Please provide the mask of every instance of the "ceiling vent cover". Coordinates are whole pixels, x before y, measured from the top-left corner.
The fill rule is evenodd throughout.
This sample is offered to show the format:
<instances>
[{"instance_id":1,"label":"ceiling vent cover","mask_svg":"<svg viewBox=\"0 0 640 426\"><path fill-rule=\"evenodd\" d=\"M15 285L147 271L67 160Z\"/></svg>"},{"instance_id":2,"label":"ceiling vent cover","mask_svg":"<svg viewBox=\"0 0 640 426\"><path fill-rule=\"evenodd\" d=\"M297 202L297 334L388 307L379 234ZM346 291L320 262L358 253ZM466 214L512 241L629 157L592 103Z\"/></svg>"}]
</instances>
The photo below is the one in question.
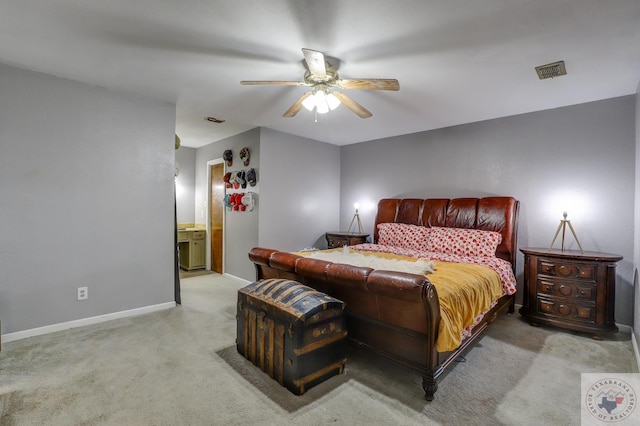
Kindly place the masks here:
<instances>
[{"instance_id":1,"label":"ceiling vent cover","mask_svg":"<svg viewBox=\"0 0 640 426\"><path fill-rule=\"evenodd\" d=\"M539 79L545 79L557 77L567 74L564 61L560 61L552 63L535 67L535 69L538 75Z\"/></svg>"}]
</instances>

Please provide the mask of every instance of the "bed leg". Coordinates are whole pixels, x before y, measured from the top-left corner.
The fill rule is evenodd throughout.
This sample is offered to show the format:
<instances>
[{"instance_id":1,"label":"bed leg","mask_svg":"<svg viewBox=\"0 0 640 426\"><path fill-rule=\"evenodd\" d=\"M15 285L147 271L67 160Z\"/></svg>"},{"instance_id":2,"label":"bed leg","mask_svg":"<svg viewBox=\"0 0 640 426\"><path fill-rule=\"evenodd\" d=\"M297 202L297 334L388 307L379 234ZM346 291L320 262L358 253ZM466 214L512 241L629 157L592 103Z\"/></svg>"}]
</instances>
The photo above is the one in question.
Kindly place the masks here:
<instances>
[{"instance_id":1,"label":"bed leg","mask_svg":"<svg viewBox=\"0 0 640 426\"><path fill-rule=\"evenodd\" d=\"M509 306L508 311L509 314L513 314L515 311L515 296L514 299L513 297Z\"/></svg>"},{"instance_id":2,"label":"bed leg","mask_svg":"<svg viewBox=\"0 0 640 426\"><path fill-rule=\"evenodd\" d=\"M425 393L425 398L427 401L431 401L434 399L434 395L438 388L438 384L432 375L430 376L423 376L422 386Z\"/></svg>"}]
</instances>

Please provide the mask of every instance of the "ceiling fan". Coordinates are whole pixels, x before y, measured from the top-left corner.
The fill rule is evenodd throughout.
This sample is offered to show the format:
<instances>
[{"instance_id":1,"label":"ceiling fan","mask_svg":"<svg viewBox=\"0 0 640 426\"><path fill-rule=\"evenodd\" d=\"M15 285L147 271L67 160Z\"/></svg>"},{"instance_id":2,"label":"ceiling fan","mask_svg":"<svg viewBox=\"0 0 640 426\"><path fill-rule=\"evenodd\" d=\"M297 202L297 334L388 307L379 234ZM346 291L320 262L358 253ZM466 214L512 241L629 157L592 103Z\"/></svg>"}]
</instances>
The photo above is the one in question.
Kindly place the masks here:
<instances>
[{"instance_id":1,"label":"ceiling fan","mask_svg":"<svg viewBox=\"0 0 640 426\"><path fill-rule=\"evenodd\" d=\"M341 103L360 117L365 118L371 117L372 113L347 95L334 89L356 90L384 90L399 91L399 82L395 79L341 79L337 72L337 59L326 56L321 52L310 49L304 48L302 50L307 70L304 75L303 81L240 81L241 85L290 85L311 87L312 90L301 95L282 116L287 117L294 117L303 106L312 112L315 108L316 113L325 113L338 107Z\"/></svg>"}]
</instances>

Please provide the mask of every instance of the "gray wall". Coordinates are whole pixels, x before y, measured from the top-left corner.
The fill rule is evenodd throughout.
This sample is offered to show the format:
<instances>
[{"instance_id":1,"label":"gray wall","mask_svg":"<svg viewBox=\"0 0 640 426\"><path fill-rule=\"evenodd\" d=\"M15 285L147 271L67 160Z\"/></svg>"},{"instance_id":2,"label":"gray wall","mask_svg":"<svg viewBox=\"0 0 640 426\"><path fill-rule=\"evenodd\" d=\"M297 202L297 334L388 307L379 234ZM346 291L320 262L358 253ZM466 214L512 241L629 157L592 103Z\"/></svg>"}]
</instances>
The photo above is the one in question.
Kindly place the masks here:
<instances>
[{"instance_id":1,"label":"gray wall","mask_svg":"<svg viewBox=\"0 0 640 426\"><path fill-rule=\"evenodd\" d=\"M3 334L11 333L59 323L173 301L174 239L173 191L175 106L4 65L0 65L0 246L0 308ZM89 300L76 301L79 286L88 286Z\"/></svg>"},{"instance_id":2,"label":"gray wall","mask_svg":"<svg viewBox=\"0 0 640 426\"><path fill-rule=\"evenodd\" d=\"M182 146L177 150L175 150L175 157L176 165L179 169L179 175L175 178L176 192L176 210L178 223L195 223L195 176L196 154L196 149Z\"/></svg>"},{"instance_id":3,"label":"gray wall","mask_svg":"<svg viewBox=\"0 0 640 426\"><path fill-rule=\"evenodd\" d=\"M312 246L326 248L325 232L339 228L340 189L340 149L336 146L267 129L261 129L261 199L259 245L287 251L293 251Z\"/></svg>"},{"instance_id":4,"label":"gray wall","mask_svg":"<svg viewBox=\"0 0 640 426\"><path fill-rule=\"evenodd\" d=\"M635 127L636 131L635 144L635 174L635 190L636 194L635 201L634 252L634 287L635 291L634 298L634 317L633 328L637 346L640 347L640 285L638 269L640 262L640 171L640 82L636 93L635 112Z\"/></svg>"},{"instance_id":5,"label":"gray wall","mask_svg":"<svg viewBox=\"0 0 640 426\"><path fill-rule=\"evenodd\" d=\"M261 162L260 129L257 128L199 148L196 151L195 223L206 224L208 196L207 169L207 162L212 160L221 159L225 150L230 148L233 152L233 165L224 169L230 171L245 170L256 168L258 175L258 184L254 187L247 186L245 190L236 190L232 192L255 192L257 201L255 209L251 212L228 212L225 208L224 253L224 273L251 281L255 280L255 271L253 265L249 262L247 254L251 248L258 245L258 221L261 204L259 195L261 184ZM245 146L249 148L251 153L249 166L245 167L239 157L240 149ZM209 243L206 250L209 257Z\"/></svg>"},{"instance_id":6,"label":"gray wall","mask_svg":"<svg viewBox=\"0 0 640 426\"><path fill-rule=\"evenodd\" d=\"M262 127L196 149L195 222L204 224L206 220L207 190L207 161L221 158L226 148L234 152L234 164L229 170L246 169L237 156L243 146L251 148L251 167L257 170L257 186L245 190L255 192L256 206L253 212L238 213L225 211L225 265L224 272L250 281L255 280L255 270L247 255L251 248L258 246L277 248L283 250L297 250L312 246L326 248L324 233L328 230L338 229L339 222L340 182L340 149L336 146L267 129Z\"/></svg>"},{"instance_id":7,"label":"gray wall","mask_svg":"<svg viewBox=\"0 0 640 426\"><path fill-rule=\"evenodd\" d=\"M633 240L636 148L635 125L635 96L628 96L591 103L390 138L341 147L341 226L346 229L353 214L353 202L358 201L365 206L361 212L363 224L368 232L372 232L375 206L372 210L365 207L383 197L445 197L499 195L512 195L521 201L519 247L548 247L566 208L584 250L611 252L624 256L617 269L616 321L631 326L633 311ZM519 253L518 276L521 291L523 259ZM572 238L568 236L566 248L575 248Z\"/></svg>"}]
</instances>

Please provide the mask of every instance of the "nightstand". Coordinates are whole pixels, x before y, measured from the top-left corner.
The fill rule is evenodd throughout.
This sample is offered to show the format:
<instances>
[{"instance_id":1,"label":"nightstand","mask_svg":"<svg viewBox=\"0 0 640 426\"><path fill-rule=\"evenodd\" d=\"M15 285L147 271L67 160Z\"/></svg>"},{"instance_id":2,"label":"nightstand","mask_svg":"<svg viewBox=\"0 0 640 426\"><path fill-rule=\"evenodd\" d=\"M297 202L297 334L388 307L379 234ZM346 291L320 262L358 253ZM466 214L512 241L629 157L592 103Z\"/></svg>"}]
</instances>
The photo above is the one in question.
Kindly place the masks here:
<instances>
[{"instance_id":1,"label":"nightstand","mask_svg":"<svg viewBox=\"0 0 640 426\"><path fill-rule=\"evenodd\" d=\"M329 249L342 247L346 245L348 246L366 243L369 234L360 233L344 232L337 232L327 232L325 235L327 243Z\"/></svg>"},{"instance_id":2,"label":"nightstand","mask_svg":"<svg viewBox=\"0 0 640 426\"><path fill-rule=\"evenodd\" d=\"M615 254L584 251L532 248L524 248L519 250L525 254L523 307L518 311L534 325L546 324L591 334L594 339L600 339L602 334L618 332L614 319L615 299L615 272L616 264L623 257Z\"/></svg>"}]
</instances>

